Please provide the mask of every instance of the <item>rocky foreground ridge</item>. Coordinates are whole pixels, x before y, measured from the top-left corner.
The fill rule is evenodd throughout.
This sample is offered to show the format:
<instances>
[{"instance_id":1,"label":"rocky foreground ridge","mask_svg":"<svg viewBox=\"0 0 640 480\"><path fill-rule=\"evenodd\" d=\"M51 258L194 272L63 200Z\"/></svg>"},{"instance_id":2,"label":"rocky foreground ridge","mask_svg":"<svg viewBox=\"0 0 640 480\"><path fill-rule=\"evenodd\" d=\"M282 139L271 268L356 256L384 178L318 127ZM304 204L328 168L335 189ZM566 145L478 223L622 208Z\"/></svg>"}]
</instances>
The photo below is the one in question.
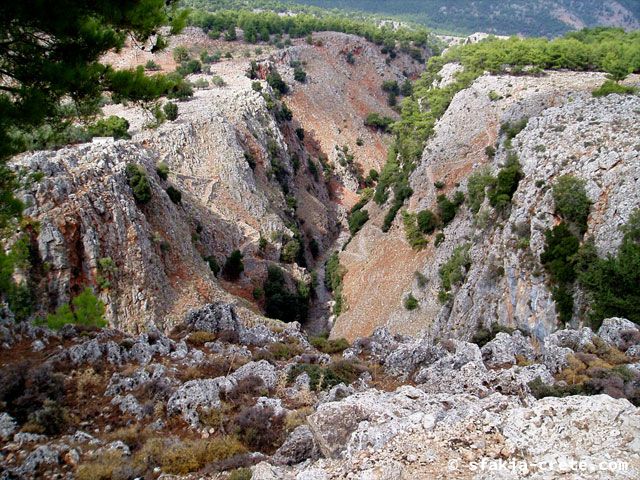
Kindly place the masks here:
<instances>
[{"instance_id":1,"label":"rocky foreground ridge","mask_svg":"<svg viewBox=\"0 0 640 480\"><path fill-rule=\"evenodd\" d=\"M637 478L640 473L640 410L624 397L640 402L640 329L626 319L608 318L596 334L588 328L556 331L540 342L519 331L499 332L479 345L452 339L433 344L428 339L393 335L383 328L350 344L307 337L296 323L241 321L233 305L220 302L189 312L182 323L167 336L155 328L134 337L115 330L91 330L67 325L58 333L3 318L0 330L2 368L0 386L1 478L152 478L355 479L454 478ZM575 392L578 376L588 377L584 393L602 393L593 396L541 397ZM574 471L569 461L588 462L587 470Z\"/></svg>"}]
</instances>

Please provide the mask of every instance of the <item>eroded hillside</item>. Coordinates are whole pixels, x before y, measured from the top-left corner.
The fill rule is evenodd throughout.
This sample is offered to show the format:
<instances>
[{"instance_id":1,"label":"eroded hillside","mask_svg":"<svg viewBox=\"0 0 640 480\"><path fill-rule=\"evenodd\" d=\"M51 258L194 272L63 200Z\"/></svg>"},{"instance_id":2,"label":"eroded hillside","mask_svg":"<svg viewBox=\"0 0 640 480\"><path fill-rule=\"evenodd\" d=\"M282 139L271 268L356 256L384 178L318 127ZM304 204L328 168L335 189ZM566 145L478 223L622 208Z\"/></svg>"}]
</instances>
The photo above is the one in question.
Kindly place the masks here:
<instances>
[{"instance_id":1,"label":"eroded hillside","mask_svg":"<svg viewBox=\"0 0 640 480\"><path fill-rule=\"evenodd\" d=\"M401 81L419 71L420 63L403 53L390 60L376 46L355 36L333 33L316 34L312 45L301 39L282 51L269 46L257 50L241 41L212 40L197 28L189 28L182 34L171 38L168 50L154 54L135 44L105 58L120 69L153 63L168 72L177 66L171 52L179 47L196 57L203 52L225 52L225 56L208 71L188 77L200 85L191 99L178 102L178 120L151 127L155 120L150 112L134 105L105 105L104 114L127 118L133 139L114 142L109 140L47 152L22 155L15 165L43 178L26 186L27 214L41 226L28 232L39 255L31 275L42 291L40 308L48 311L70 300L86 285L95 285L108 307L107 314L113 325L134 332L152 323L167 327L175 324L188 309L218 299L240 298L243 306L259 314L266 303L260 294L270 264L281 265L286 271L288 288L294 291L301 282L311 286L310 272L324 262L324 253L332 247L343 226L346 208L356 201L362 175L353 174L381 166L388 141L385 134L364 126L364 117L372 112L393 116L380 85L386 80ZM151 186L151 201L137 202L128 183L127 164L141 165ZM242 252L244 271L236 279L224 274L224 263L234 250ZM292 91L280 99L264 79L277 69ZM323 281L318 283L312 317L328 318ZM308 75L304 82L294 80L294 65L303 65ZM179 201L166 195L172 188L182 193ZM156 170L159 165L169 173L165 180ZM346 163L345 147L352 152ZM253 80L246 73L255 68Z\"/></svg>"},{"instance_id":2,"label":"eroded hillside","mask_svg":"<svg viewBox=\"0 0 640 480\"><path fill-rule=\"evenodd\" d=\"M586 180L586 189L593 204L586 236L593 237L600 253L613 253L623 237L620 230L638 204L637 179L638 98L615 96L593 99L590 92L602 83L604 74L549 73L541 77L483 76L469 88L458 93L437 126L410 181L413 192L408 209L411 213L427 208L437 212L437 196L444 194L451 198L457 190L467 193L469 176L486 165L495 173L506 161L511 150L519 157L524 176L513 196L513 207L506 219L496 216L486 200L477 213L471 212L467 203L443 230L444 237L439 240L432 234L426 247L417 252L407 241L402 215L398 216L387 234L380 231L385 211L371 202L367 205L372 220L355 237L340 257L347 270L343 291L348 309L337 321L332 335L353 338L371 333L376 326L383 325L398 333L415 334L427 331L433 339L448 333L467 339L479 327L487 326L493 322L534 330L543 336L556 328L556 314L547 277L539 261L544 245L544 231L560 222L554 211L550 188L559 176L570 174ZM438 296L443 284L438 271L451 257L455 247L468 245L470 265L462 286L454 291L452 300L443 302ZM500 126L521 122L522 131L509 141ZM418 308L408 311L404 304L409 294L418 300ZM496 148L496 152L488 156L487 147Z\"/></svg>"}]
</instances>

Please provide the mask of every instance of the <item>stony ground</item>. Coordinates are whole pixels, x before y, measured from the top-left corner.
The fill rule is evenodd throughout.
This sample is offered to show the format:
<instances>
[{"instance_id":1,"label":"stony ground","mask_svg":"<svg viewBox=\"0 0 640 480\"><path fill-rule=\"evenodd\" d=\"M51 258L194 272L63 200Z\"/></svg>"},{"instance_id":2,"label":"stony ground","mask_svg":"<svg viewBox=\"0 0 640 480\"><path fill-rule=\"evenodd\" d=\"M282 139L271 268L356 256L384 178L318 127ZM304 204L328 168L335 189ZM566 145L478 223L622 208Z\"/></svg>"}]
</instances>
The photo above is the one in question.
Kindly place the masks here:
<instances>
[{"instance_id":1,"label":"stony ground","mask_svg":"<svg viewBox=\"0 0 640 480\"><path fill-rule=\"evenodd\" d=\"M382 327L371 336L349 343L307 337L296 323L240 319L234 305L220 302L190 312L168 336L155 329L134 337L115 330L97 330L67 326L58 332L15 322L3 311L0 334L0 479L33 478L121 479L132 478L366 479L390 480L412 478L517 479L637 478L640 471L640 411L625 398L640 403L640 330L630 321L616 318L606 320L596 336L590 329L557 331L540 343L518 331L495 333L479 344L446 339L435 345L426 338L394 336ZM579 377L595 396L543 397L576 388ZM587 462L591 469L575 473L570 461Z\"/></svg>"}]
</instances>

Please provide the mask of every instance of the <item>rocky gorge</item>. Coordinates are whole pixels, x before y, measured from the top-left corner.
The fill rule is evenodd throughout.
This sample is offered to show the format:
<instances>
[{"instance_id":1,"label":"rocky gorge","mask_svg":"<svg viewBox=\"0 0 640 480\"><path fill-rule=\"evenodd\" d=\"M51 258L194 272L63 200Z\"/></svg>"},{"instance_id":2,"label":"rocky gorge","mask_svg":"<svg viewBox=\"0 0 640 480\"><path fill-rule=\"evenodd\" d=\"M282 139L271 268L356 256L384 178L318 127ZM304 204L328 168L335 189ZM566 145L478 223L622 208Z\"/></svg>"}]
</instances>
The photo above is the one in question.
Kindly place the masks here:
<instances>
[{"instance_id":1,"label":"rocky gorge","mask_svg":"<svg viewBox=\"0 0 640 480\"><path fill-rule=\"evenodd\" d=\"M372 113L391 122L402 117L382 86L417 79L431 50L387 52L362 37L326 31L281 47L251 49L245 41L216 39L191 26L158 53L133 44L105 58L112 66L134 67L152 60L165 72L178 66L170 51L183 47L192 55L219 49L229 55L188 77L197 87L192 98L177 102L177 119L161 122L139 104L105 101L102 113L127 119L130 139L96 138L91 142L20 154L10 164L20 176L25 218L13 240L26 239L31 264L15 273L35 288L38 312L44 315L68 304L89 286L105 307L106 328L69 324L58 329L16 320L15 312L3 307L0 317L0 479L29 478L125 479L142 478L294 480L443 478L478 479L632 479L640 476L640 327L629 319L610 315L595 326L585 321L589 297L577 287L569 321L561 324L552 276L542 263L549 230L564 222L554 203L554 185L564 176L582 179L590 208L583 233L601 257L615 254L627 235L624 228L639 206L640 98L636 95L591 95L607 79L604 73L566 71L484 74L454 95L408 178L409 200L386 229L390 199L379 202L370 199L394 141L390 131L366 120ZM468 193L479 176L497 175L517 156L521 170L507 209L497 211L483 185L481 198ZM458 194L465 192L451 220L422 238L418 249L409 236L412 216ZM442 270L461 251L465 262L453 269L460 279L444 289ZM438 88L455 82L462 66L447 63L437 77ZM353 229L353 212L366 212L366 220ZM144 197L130 179L144 177ZM640 77L631 74L624 84L637 87Z\"/></svg>"}]
</instances>

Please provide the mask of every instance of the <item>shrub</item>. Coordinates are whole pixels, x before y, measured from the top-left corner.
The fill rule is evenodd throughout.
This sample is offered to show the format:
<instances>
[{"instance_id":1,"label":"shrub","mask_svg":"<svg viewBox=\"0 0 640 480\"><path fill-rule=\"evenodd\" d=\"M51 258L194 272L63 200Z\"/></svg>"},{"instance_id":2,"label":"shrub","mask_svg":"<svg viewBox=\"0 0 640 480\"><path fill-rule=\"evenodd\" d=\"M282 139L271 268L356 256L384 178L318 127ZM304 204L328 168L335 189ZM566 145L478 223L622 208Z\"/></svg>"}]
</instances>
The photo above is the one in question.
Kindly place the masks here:
<instances>
[{"instance_id":1,"label":"shrub","mask_svg":"<svg viewBox=\"0 0 640 480\"><path fill-rule=\"evenodd\" d=\"M207 263L214 274L214 276L217 276L220 271L220 267L219 264L214 256L209 256L204 259Z\"/></svg>"},{"instance_id":2,"label":"shrub","mask_svg":"<svg viewBox=\"0 0 640 480\"><path fill-rule=\"evenodd\" d=\"M296 66L294 69L294 79L299 82L301 83L305 83L307 78L307 74L301 66Z\"/></svg>"},{"instance_id":3,"label":"shrub","mask_svg":"<svg viewBox=\"0 0 640 480\"><path fill-rule=\"evenodd\" d=\"M168 186L166 190L166 192L169 197L174 204L179 204L181 203L182 195L181 191L172 186Z\"/></svg>"},{"instance_id":4,"label":"shrub","mask_svg":"<svg viewBox=\"0 0 640 480\"><path fill-rule=\"evenodd\" d=\"M553 185L553 195L556 213L567 222L577 228L579 234L584 234L587 229L587 223L591 202L586 193L585 185L585 181L569 175L565 175L558 178L557 182Z\"/></svg>"},{"instance_id":5,"label":"shrub","mask_svg":"<svg viewBox=\"0 0 640 480\"><path fill-rule=\"evenodd\" d=\"M47 324L49 328L57 330L68 324L73 324L100 328L106 326L106 321L104 320L105 308L104 303L94 295L93 291L89 288L85 288L82 292L72 300L73 311L68 304L62 305L56 309L55 313L47 315Z\"/></svg>"},{"instance_id":6,"label":"shrub","mask_svg":"<svg viewBox=\"0 0 640 480\"><path fill-rule=\"evenodd\" d=\"M437 198L437 204L439 216L444 226L448 225L455 217L457 212L457 208L455 204L451 201L444 195L440 194Z\"/></svg>"},{"instance_id":7,"label":"shrub","mask_svg":"<svg viewBox=\"0 0 640 480\"><path fill-rule=\"evenodd\" d=\"M160 162L156 167L156 172L161 179L165 181L168 179L169 171L169 166L165 163L164 162Z\"/></svg>"},{"instance_id":8,"label":"shrub","mask_svg":"<svg viewBox=\"0 0 640 480\"><path fill-rule=\"evenodd\" d=\"M423 233L418 226L416 219L417 215L406 211L402 212L405 235L407 240L413 249L419 250L423 248L428 244L428 240L425 238Z\"/></svg>"},{"instance_id":9,"label":"shrub","mask_svg":"<svg viewBox=\"0 0 640 480\"><path fill-rule=\"evenodd\" d=\"M586 291L590 300L591 318L594 328L599 327L603 319L613 317L624 317L640 325L640 293L638 287L640 283L640 210L636 210L632 215L623 229L624 234L622 242L616 254L603 258L599 258L592 244L587 244L577 259L580 283Z\"/></svg>"},{"instance_id":10,"label":"shrub","mask_svg":"<svg viewBox=\"0 0 640 480\"><path fill-rule=\"evenodd\" d=\"M218 87L222 87L226 86L226 83L223 78L217 75L214 75L212 78L212 84Z\"/></svg>"},{"instance_id":11,"label":"shrub","mask_svg":"<svg viewBox=\"0 0 640 480\"><path fill-rule=\"evenodd\" d=\"M292 292L287 286L283 270L276 266L272 265L268 267L267 278L264 283L263 287L265 298L265 312L268 317L279 319L286 322L298 321L302 322L306 319L308 311L308 293L299 288L296 292Z\"/></svg>"},{"instance_id":12,"label":"shrub","mask_svg":"<svg viewBox=\"0 0 640 480\"><path fill-rule=\"evenodd\" d=\"M161 68L156 62L152 60L148 60L145 65L145 69L151 71L157 71L161 69Z\"/></svg>"},{"instance_id":13,"label":"shrub","mask_svg":"<svg viewBox=\"0 0 640 480\"><path fill-rule=\"evenodd\" d=\"M295 238L288 241L284 246L282 250L281 256L281 260L286 263L294 263L297 259L301 251L301 245L298 239Z\"/></svg>"},{"instance_id":14,"label":"shrub","mask_svg":"<svg viewBox=\"0 0 640 480\"><path fill-rule=\"evenodd\" d=\"M166 96L170 99L174 99L183 100L189 98L193 96L193 89L190 83L183 80L175 83Z\"/></svg>"},{"instance_id":15,"label":"shrub","mask_svg":"<svg viewBox=\"0 0 640 480\"><path fill-rule=\"evenodd\" d=\"M244 270L243 258L243 254L238 250L234 250L227 258L222 272L225 277L230 280L237 280L240 276Z\"/></svg>"},{"instance_id":16,"label":"shrub","mask_svg":"<svg viewBox=\"0 0 640 480\"><path fill-rule=\"evenodd\" d=\"M478 328L478 329L472 338L470 343L475 343L481 348L495 338L497 334L502 332L505 333L512 334L515 330L509 327L500 324L494 321L489 329L482 327Z\"/></svg>"},{"instance_id":17,"label":"shrub","mask_svg":"<svg viewBox=\"0 0 640 480\"><path fill-rule=\"evenodd\" d=\"M177 63L181 63L189 60L189 53L186 47L181 45L175 48L174 49L172 53L174 59Z\"/></svg>"},{"instance_id":18,"label":"shrub","mask_svg":"<svg viewBox=\"0 0 640 480\"><path fill-rule=\"evenodd\" d=\"M441 279L442 289L443 292L450 292L455 285L462 283L471 265L471 260L469 252L471 245L467 243L459 246L455 247L449 260L442 265L439 270L439 274Z\"/></svg>"},{"instance_id":19,"label":"shrub","mask_svg":"<svg viewBox=\"0 0 640 480\"><path fill-rule=\"evenodd\" d=\"M209 463L226 459L239 454L245 453L247 449L235 436L226 436L218 439L208 440L190 440L182 442L165 449L161 455L161 466L163 471L170 474L179 475L185 475L199 470Z\"/></svg>"},{"instance_id":20,"label":"shrub","mask_svg":"<svg viewBox=\"0 0 640 480\"><path fill-rule=\"evenodd\" d=\"M276 415L273 408L256 405L244 409L235 417L234 422L236 426L236 432L243 444L247 446L253 451L259 451L266 454L272 454L283 443L285 434L284 427L285 414L283 413Z\"/></svg>"},{"instance_id":21,"label":"shrub","mask_svg":"<svg viewBox=\"0 0 640 480\"><path fill-rule=\"evenodd\" d=\"M228 477L227 480L251 480L252 478L252 473L251 469L247 468L240 468L231 472Z\"/></svg>"},{"instance_id":22,"label":"shrub","mask_svg":"<svg viewBox=\"0 0 640 480\"><path fill-rule=\"evenodd\" d=\"M200 61L195 59L193 59L181 63L179 67L176 69L176 73L183 77L188 76L186 75L194 74L202 72L202 65Z\"/></svg>"},{"instance_id":23,"label":"shrub","mask_svg":"<svg viewBox=\"0 0 640 480\"><path fill-rule=\"evenodd\" d=\"M309 340L312 346L319 350L323 353L330 354L334 354L339 353L349 348L349 344L347 340L343 338L329 340L324 337L310 337Z\"/></svg>"},{"instance_id":24,"label":"shrub","mask_svg":"<svg viewBox=\"0 0 640 480\"><path fill-rule=\"evenodd\" d=\"M545 249L539 259L551 277L551 281L555 285L551 292L558 311L560 321L564 323L570 321L573 311L573 298L569 290L576 278L575 257L579 249L579 240L570 230L564 222L545 233L546 242Z\"/></svg>"},{"instance_id":25,"label":"shrub","mask_svg":"<svg viewBox=\"0 0 640 480\"><path fill-rule=\"evenodd\" d=\"M495 157L496 151L495 147L491 145L490 145L485 148L485 153L490 160L491 158L491 160Z\"/></svg>"},{"instance_id":26,"label":"shrub","mask_svg":"<svg viewBox=\"0 0 640 480\"><path fill-rule=\"evenodd\" d=\"M576 277L575 264L574 255L578 252L579 246L579 241L569 229L566 224L562 223L545 233L546 242L544 250L540 257L541 262L550 274L553 281L557 283L570 283L574 281Z\"/></svg>"},{"instance_id":27,"label":"shrub","mask_svg":"<svg viewBox=\"0 0 640 480\"><path fill-rule=\"evenodd\" d=\"M412 293L410 293L404 300L404 308L407 310L411 311L415 310L420 307L419 306L418 300L414 297Z\"/></svg>"},{"instance_id":28,"label":"shrub","mask_svg":"<svg viewBox=\"0 0 640 480\"><path fill-rule=\"evenodd\" d=\"M592 92L593 97L601 97L606 96L612 94L627 95L636 93L638 90L637 88L623 85L611 80L606 80L600 87Z\"/></svg>"},{"instance_id":29,"label":"shrub","mask_svg":"<svg viewBox=\"0 0 640 480\"><path fill-rule=\"evenodd\" d=\"M196 332L192 332L187 338L187 342L193 345L198 346L202 346L206 343L216 341L216 336L214 333L205 331L198 331Z\"/></svg>"},{"instance_id":30,"label":"shrub","mask_svg":"<svg viewBox=\"0 0 640 480\"><path fill-rule=\"evenodd\" d=\"M434 232L438 225L438 217L430 210L426 209L421 211L417 214L417 224L420 231L425 234L430 234Z\"/></svg>"},{"instance_id":31,"label":"shrub","mask_svg":"<svg viewBox=\"0 0 640 480\"><path fill-rule=\"evenodd\" d=\"M435 181L433 185L437 190L441 190L441 189L445 188L446 184L444 182L440 181Z\"/></svg>"},{"instance_id":32,"label":"shrub","mask_svg":"<svg viewBox=\"0 0 640 480\"><path fill-rule=\"evenodd\" d=\"M584 394L585 392L582 385L547 385L543 383L539 377L528 383L532 395L537 399L548 397L564 397Z\"/></svg>"},{"instance_id":33,"label":"shrub","mask_svg":"<svg viewBox=\"0 0 640 480\"><path fill-rule=\"evenodd\" d=\"M368 211L364 210L357 210L348 216L348 222L349 228L351 235L355 235L364 225L369 219L369 215Z\"/></svg>"},{"instance_id":34,"label":"shrub","mask_svg":"<svg viewBox=\"0 0 640 480\"><path fill-rule=\"evenodd\" d=\"M490 205L498 210L503 211L510 205L513 196L517 190L519 183L523 176L518 158L515 154L510 154L505 166L500 169L493 187L489 193Z\"/></svg>"},{"instance_id":35,"label":"shrub","mask_svg":"<svg viewBox=\"0 0 640 480\"><path fill-rule=\"evenodd\" d=\"M91 136L96 137L113 137L117 139L123 138L127 139L131 137L128 133L129 123L126 119L116 116L109 116L108 118L99 120L94 124L89 126L88 130Z\"/></svg>"},{"instance_id":36,"label":"shrub","mask_svg":"<svg viewBox=\"0 0 640 480\"><path fill-rule=\"evenodd\" d=\"M168 102L163 105L163 110L168 120L173 121L177 119L178 115L178 105L172 102Z\"/></svg>"},{"instance_id":37,"label":"shrub","mask_svg":"<svg viewBox=\"0 0 640 480\"><path fill-rule=\"evenodd\" d=\"M3 410L12 416L18 424L24 423L36 412L43 409L47 401L59 403L63 401L65 392L65 376L54 372L51 365L33 366L27 362L21 362L14 365L3 367L0 371L0 401L3 405Z\"/></svg>"},{"instance_id":38,"label":"shrub","mask_svg":"<svg viewBox=\"0 0 640 480\"><path fill-rule=\"evenodd\" d=\"M445 238L445 234L441 232L439 232L436 236L435 238L434 245L437 247L444 242Z\"/></svg>"},{"instance_id":39,"label":"shrub","mask_svg":"<svg viewBox=\"0 0 640 480\"><path fill-rule=\"evenodd\" d=\"M128 163L125 172L130 188L132 189L133 195L137 202L144 204L150 201L152 194L151 187L145 170L140 166L132 163Z\"/></svg>"},{"instance_id":40,"label":"shrub","mask_svg":"<svg viewBox=\"0 0 640 480\"><path fill-rule=\"evenodd\" d=\"M295 365L289 370L288 379L289 383L293 382L300 374L305 373L310 377L310 389L316 391L329 389L341 383L348 385L357 379L360 373L364 371L362 367L355 363L343 360L329 365L328 367L323 367L318 365L304 364L299 364Z\"/></svg>"},{"instance_id":41,"label":"shrub","mask_svg":"<svg viewBox=\"0 0 640 480\"><path fill-rule=\"evenodd\" d=\"M286 94L288 91L288 87L277 70L278 69L272 68L270 72L267 75L266 80L273 90L281 94Z\"/></svg>"},{"instance_id":42,"label":"shrub","mask_svg":"<svg viewBox=\"0 0 640 480\"><path fill-rule=\"evenodd\" d=\"M386 132L390 131L390 128L394 121L388 117L384 117L377 113L370 113L366 118L364 122L365 126L369 127Z\"/></svg>"},{"instance_id":43,"label":"shrub","mask_svg":"<svg viewBox=\"0 0 640 480\"><path fill-rule=\"evenodd\" d=\"M327 289L333 293L335 301L333 312L334 315L339 316L343 308L342 285L343 279L347 272L346 268L340 264L338 253L334 252L327 261L325 265L325 285Z\"/></svg>"},{"instance_id":44,"label":"shrub","mask_svg":"<svg viewBox=\"0 0 640 480\"><path fill-rule=\"evenodd\" d=\"M473 172L469 177L467 185L467 195L469 208L473 214L478 212L486 196L486 189L495 185L496 179L491 175L490 171L486 166Z\"/></svg>"}]
</instances>

